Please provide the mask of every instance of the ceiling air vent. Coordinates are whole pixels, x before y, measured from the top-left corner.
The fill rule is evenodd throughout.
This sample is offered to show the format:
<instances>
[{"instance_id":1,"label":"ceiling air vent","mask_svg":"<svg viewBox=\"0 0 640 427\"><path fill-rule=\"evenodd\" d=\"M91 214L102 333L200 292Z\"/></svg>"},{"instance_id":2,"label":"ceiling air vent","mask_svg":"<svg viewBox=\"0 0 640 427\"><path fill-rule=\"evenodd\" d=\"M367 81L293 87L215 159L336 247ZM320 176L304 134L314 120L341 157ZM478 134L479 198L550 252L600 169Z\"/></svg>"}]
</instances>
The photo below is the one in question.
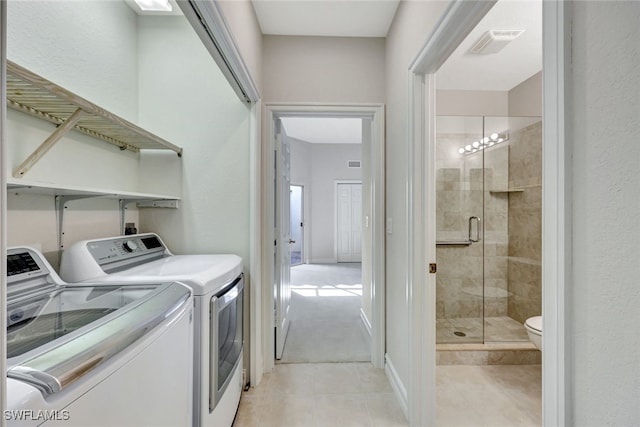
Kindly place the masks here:
<instances>
[{"instance_id":1,"label":"ceiling air vent","mask_svg":"<svg viewBox=\"0 0 640 427\"><path fill-rule=\"evenodd\" d=\"M359 161L348 161L348 167L351 168L360 168L361 166L361 162Z\"/></svg>"},{"instance_id":2,"label":"ceiling air vent","mask_svg":"<svg viewBox=\"0 0 640 427\"><path fill-rule=\"evenodd\" d=\"M525 30L489 30L482 35L471 47L468 52L475 54L487 54L496 53L503 49L506 45L520 36Z\"/></svg>"}]
</instances>

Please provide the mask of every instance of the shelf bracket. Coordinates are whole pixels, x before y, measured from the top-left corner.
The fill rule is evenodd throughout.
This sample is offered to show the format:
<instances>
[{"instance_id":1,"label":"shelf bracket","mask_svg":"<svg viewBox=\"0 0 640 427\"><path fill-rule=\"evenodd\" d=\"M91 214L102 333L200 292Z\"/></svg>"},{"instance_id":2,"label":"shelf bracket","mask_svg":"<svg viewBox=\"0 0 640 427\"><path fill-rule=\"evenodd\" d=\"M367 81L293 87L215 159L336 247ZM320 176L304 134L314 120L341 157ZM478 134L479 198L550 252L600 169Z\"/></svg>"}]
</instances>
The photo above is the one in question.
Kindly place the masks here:
<instances>
[{"instance_id":1,"label":"shelf bracket","mask_svg":"<svg viewBox=\"0 0 640 427\"><path fill-rule=\"evenodd\" d=\"M119 199L120 222L120 231L121 235L125 235L125 213L128 204L135 203L139 201L135 199Z\"/></svg>"},{"instance_id":2,"label":"shelf bracket","mask_svg":"<svg viewBox=\"0 0 640 427\"><path fill-rule=\"evenodd\" d=\"M69 118L59 125L53 133L26 159L17 167L13 174L14 178L21 178L68 132L73 129L84 114L84 111L79 107Z\"/></svg>"},{"instance_id":3,"label":"shelf bracket","mask_svg":"<svg viewBox=\"0 0 640 427\"><path fill-rule=\"evenodd\" d=\"M97 195L55 195L55 204L57 220L58 246L60 253L64 248L64 231L63 227L64 223L64 211L65 211L67 202L75 200L100 197Z\"/></svg>"},{"instance_id":4,"label":"shelf bracket","mask_svg":"<svg viewBox=\"0 0 640 427\"><path fill-rule=\"evenodd\" d=\"M119 199L120 217L120 226L121 234L124 235L125 233L125 212L129 204L135 203L137 207L142 208L178 208L178 200L160 200L138 199Z\"/></svg>"}]
</instances>

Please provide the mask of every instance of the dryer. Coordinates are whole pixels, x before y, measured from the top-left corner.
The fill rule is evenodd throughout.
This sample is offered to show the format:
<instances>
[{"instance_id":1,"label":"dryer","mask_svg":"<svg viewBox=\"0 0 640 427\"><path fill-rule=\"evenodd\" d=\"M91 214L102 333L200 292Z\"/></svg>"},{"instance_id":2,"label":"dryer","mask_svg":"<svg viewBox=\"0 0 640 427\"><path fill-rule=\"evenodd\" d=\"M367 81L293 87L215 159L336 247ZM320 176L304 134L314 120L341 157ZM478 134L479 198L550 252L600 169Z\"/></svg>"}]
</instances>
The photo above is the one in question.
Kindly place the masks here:
<instances>
[{"instance_id":1,"label":"dryer","mask_svg":"<svg viewBox=\"0 0 640 427\"><path fill-rule=\"evenodd\" d=\"M193 301L190 288L177 283L147 283L102 285L64 283L39 251L28 247L8 249L7 264L7 408L2 415L9 426L128 426L150 425L170 427L192 423L191 369L193 333Z\"/></svg>"},{"instance_id":2,"label":"dryer","mask_svg":"<svg viewBox=\"0 0 640 427\"><path fill-rule=\"evenodd\" d=\"M181 281L193 290L195 305L195 330L193 368L193 425L197 427L222 427L231 426L237 410L243 385L242 365L243 353L243 306L244 284L241 258L234 254L177 255L172 254L158 235L148 233L82 241L75 243L63 252L60 273L64 279L72 281L89 281L107 284L155 281Z\"/></svg>"}]
</instances>

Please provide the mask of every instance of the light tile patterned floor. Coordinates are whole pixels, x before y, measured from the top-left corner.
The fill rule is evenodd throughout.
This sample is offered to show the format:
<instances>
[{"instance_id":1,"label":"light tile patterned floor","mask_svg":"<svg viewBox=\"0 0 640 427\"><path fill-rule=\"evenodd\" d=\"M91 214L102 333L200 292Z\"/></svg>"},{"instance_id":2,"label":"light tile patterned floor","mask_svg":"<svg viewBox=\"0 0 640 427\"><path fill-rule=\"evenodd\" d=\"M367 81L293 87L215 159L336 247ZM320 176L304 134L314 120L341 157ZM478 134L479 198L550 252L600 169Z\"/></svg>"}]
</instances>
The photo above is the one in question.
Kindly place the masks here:
<instances>
[{"instance_id":1,"label":"light tile patterned floor","mask_svg":"<svg viewBox=\"0 0 640 427\"><path fill-rule=\"evenodd\" d=\"M320 363L318 364L277 364L273 373L266 375L260 385L243 394L234 427L323 427L336 426L345 427L352 426L383 427L407 426L408 424L383 371L374 368L368 363Z\"/></svg>"},{"instance_id":2,"label":"light tile patterned floor","mask_svg":"<svg viewBox=\"0 0 640 427\"><path fill-rule=\"evenodd\" d=\"M542 397L541 365L504 365L482 366L458 366L437 366L437 425L448 427L528 427L541 426Z\"/></svg>"},{"instance_id":3,"label":"light tile patterned floor","mask_svg":"<svg viewBox=\"0 0 640 427\"><path fill-rule=\"evenodd\" d=\"M365 363L327 363L323 364L278 364L272 374L267 374L260 385L243 394L237 418L234 427L276 427L383 426L388 427L408 425L383 372ZM447 427L532 427L541 425L541 365L500 366L437 366L437 425Z\"/></svg>"}]
</instances>

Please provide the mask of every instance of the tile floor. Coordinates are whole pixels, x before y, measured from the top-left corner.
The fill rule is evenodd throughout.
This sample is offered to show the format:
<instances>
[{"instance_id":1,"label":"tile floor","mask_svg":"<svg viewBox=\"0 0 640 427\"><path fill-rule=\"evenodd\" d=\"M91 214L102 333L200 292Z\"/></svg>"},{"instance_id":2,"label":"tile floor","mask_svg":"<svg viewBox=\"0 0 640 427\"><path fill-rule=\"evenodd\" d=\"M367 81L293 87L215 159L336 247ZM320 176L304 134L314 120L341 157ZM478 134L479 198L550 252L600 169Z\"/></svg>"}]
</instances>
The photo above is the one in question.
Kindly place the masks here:
<instances>
[{"instance_id":1,"label":"tile floor","mask_svg":"<svg viewBox=\"0 0 640 427\"><path fill-rule=\"evenodd\" d=\"M234 427L279 427L382 426L409 426L383 371L374 368L368 363L318 363L316 364L277 364L273 372L266 375L260 385L243 394Z\"/></svg>"},{"instance_id":2,"label":"tile floor","mask_svg":"<svg viewBox=\"0 0 640 427\"><path fill-rule=\"evenodd\" d=\"M277 364L273 373L265 375L261 385L243 394L234 427L273 427L386 426L404 426L408 425L383 372L366 363L324 363L320 364ZM541 365L501 366L437 366L437 425L448 427L492 427L541 426Z\"/></svg>"},{"instance_id":3,"label":"tile floor","mask_svg":"<svg viewBox=\"0 0 640 427\"><path fill-rule=\"evenodd\" d=\"M504 365L482 366L458 366L437 366L437 425L456 427L525 427L541 426L542 396L541 365Z\"/></svg>"}]
</instances>

